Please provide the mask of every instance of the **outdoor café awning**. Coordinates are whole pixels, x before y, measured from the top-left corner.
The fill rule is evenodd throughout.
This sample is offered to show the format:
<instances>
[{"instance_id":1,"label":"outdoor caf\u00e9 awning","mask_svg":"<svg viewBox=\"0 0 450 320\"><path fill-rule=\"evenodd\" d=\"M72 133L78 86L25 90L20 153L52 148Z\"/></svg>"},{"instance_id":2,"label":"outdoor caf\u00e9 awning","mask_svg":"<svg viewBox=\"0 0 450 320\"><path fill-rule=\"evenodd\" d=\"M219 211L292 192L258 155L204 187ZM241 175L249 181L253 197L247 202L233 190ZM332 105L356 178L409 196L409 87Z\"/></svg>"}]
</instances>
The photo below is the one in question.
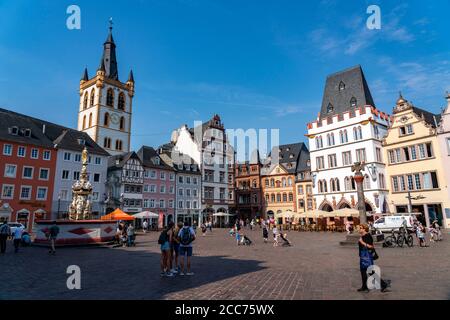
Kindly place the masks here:
<instances>
[{"instance_id":1,"label":"outdoor caf\u00e9 awning","mask_svg":"<svg viewBox=\"0 0 450 320\"><path fill-rule=\"evenodd\" d=\"M130 221L135 219L136 218L132 216L127 214L118 208L116 210L109 214L101 217L101 220L113 220L120 221L118 220Z\"/></svg>"},{"instance_id":2,"label":"outdoor caf\u00e9 awning","mask_svg":"<svg viewBox=\"0 0 450 320\"><path fill-rule=\"evenodd\" d=\"M321 218L328 217L330 216L330 212L325 211L316 209L316 210L307 211L303 213L301 213L300 217L309 218Z\"/></svg>"},{"instance_id":3,"label":"outdoor caf\u00e9 awning","mask_svg":"<svg viewBox=\"0 0 450 320\"><path fill-rule=\"evenodd\" d=\"M159 218L159 215L156 213L148 211L143 211L139 213L133 215L133 217L140 219L146 219L155 218Z\"/></svg>"},{"instance_id":4,"label":"outdoor caf\u00e9 awning","mask_svg":"<svg viewBox=\"0 0 450 320\"><path fill-rule=\"evenodd\" d=\"M355 209L346 208L342 208L344 209L341 209L331 212L335 217L351 217L349 216L358 217L359 215L359 211Z\"/></svg>"},{"instance_id":5,"label":"outdoor caf\u00e9 awning","mask_svg":"<svg viewBox=\"0 0 450 320\"><path fill-rule=\"evenodd\" d=\"M274 215L278 218L290 218L294 217L295 213L296 212L290 211L283 211L285 212L277 213Z\"/></svg>"},{"instance_id":6,"label":"outdoor caf\u00e9 awning","mask_svg":"<svg viewBox=\"0 0 450 320\"><path fill-rule=\"evenodd\" d=\"M214 213L213 216L216 217L229 217L234 215L228 213L222 212L217 212L219 213Z\"/></svg>"}]
</instances>

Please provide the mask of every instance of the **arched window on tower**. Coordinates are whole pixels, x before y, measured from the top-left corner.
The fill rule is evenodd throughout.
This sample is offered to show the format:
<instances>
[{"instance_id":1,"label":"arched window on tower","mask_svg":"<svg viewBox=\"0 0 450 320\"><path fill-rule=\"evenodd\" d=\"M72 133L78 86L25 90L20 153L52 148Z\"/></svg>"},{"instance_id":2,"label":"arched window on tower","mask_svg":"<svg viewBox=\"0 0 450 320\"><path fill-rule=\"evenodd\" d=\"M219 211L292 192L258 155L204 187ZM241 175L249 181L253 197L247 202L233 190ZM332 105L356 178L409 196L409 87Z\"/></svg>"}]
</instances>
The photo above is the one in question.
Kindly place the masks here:
<instances>
[{"instance_id":1,"label":"arched window on tower","mask_svg":"<svg viewBox=\"0 0 450 320\"><path fill-rule=\"evenodd\" d=\"M327 113L331 113L334 112L334 107L330 102L327 107Z\"/></svg>"},{"instance_id":2,"label":"arched window on tower","mask_svg":"<svg viewBox=\"0 0 450 320\"><path fill-rule=\"evenodd\" d=\"M83 118L82 125L82 129L85 129L86 127L86 115L84 115Z\"/></svg>"},{"instance_id":3,"label":"arched window on tower","mask_svg":"<svg viewBox=\"0 0 450 320\"><path fill-rule=\"evenodd\" d=\"M110 120L110 118L109 113L105 113L104 118L104 123L103 121L104 126L109 126Z\"/></svg>"},{"instance_id":4,"label":"arched window on tower","mask_svg":"<svg viewBox=\"0 0 450 320\"><path fill-rule=\"evenodd\" d=\"M125 110L125 96L123 92L122 91L119 95L118 102L118 109L121 110Z\"/></svg>"},{"instance_id":5,"label":"arched window on tower","mask_svg":"<svg viewBox=\"0 0 450 320\"><path fill-rule=\"evenodd\" d=\"M92 113L89 114L88 127L90 127L92 126Z\"/></svg>"},{"instance_id":6,"label":"arched window on tower","mask_svg":"<svg viewBox=\"0 0 450 320\"><path fill-rule=\"evenodd\" d=\"M339 192L340 190L340 183L338 178L336 178L335 181L336 191Z\"/></svg>"},{"instance_id":7,"label":"arched window on tower","mask_svg":"<svg viewBox=\"0 0 450 320\"><path fill-rule=\"evenodd\" d=\"M121 151L122 151L122 141L120 140L116 140L116 146L115 144L116 150Z\"/></svg>"},{"instance_id":8,"label":"arched window on tower","mask_svg":"<svg viewBox=\"0 0 450 320\"><path fill-rule=\"evenodd\" d=\"M370 177L366 174L364 178L364 190L368 190L371 189Z\"/></svg>"},{"instance_id":9,"label":"arched window on tower","mask_svg":"<svg viewBox=\"0 0 450 320\"><path fill-rule=\"evenodd\" d=\"M330 190L331 192L335 192L336 191L335 186L335 180L332 178L330 181Z\"/></svg>"},{"instance_id":10,"label":"arched window on tower","mask_svg":"<svg viewBox=\"0 0 450 320\"><path fill-rule=\"evenodd\" d=\"M114 92L112 88L109 88L107 91L107 100L106 102L107 106L112 107L114 107Z\"/></svg>"},{"instance_id":11,"label":"arched window on tower","mask_svg":"<svg viewBox=\"0 0 450 320\"><path fill-rule=\"evenodd\" d=\"M119 128L120 130L124 130L125 128L125 118L122 116L120 119Z\"/></svg>"},{"instance_id":12,"label":"arched window on tower","mask_svg":"<svg viewBox=\"0 0 450 320\"><path fill-rule=\"evenodd\" d=\"M355 97L352 97L350 101L350 104L352 108L356 108L357 106L357 101Z\"/></svg>"},{"instance_id":13,"label":"arched window on tower","mask_svg":"<svg viewBox=\"0 0 450 320\"><path fill-rule=\"evenodd\" d=\"M111 139L107 137L105 137L104 140L104 148L111 148Z\"/></svg>"},{"instance_id":14,"label":"arched window on tower","mask_svg":"<svg viewBox=\"0 0 450 320\"><path fill-rule=\"evenodd\" d=\"M90 96L90 105L91 107L94 106L95 94L95 89L92 89Z\"/></svg>"},{"instance_id":15,"label":"arched window on tower","mask_svg":"<svg viewBox=\"0 0 450 320\"><path fill-rule=\"evenodd\" d=\"M84 95L83 105L83 109L87 109L88 98L88 94L86 91Z\"/></svg>"}]
</instances>

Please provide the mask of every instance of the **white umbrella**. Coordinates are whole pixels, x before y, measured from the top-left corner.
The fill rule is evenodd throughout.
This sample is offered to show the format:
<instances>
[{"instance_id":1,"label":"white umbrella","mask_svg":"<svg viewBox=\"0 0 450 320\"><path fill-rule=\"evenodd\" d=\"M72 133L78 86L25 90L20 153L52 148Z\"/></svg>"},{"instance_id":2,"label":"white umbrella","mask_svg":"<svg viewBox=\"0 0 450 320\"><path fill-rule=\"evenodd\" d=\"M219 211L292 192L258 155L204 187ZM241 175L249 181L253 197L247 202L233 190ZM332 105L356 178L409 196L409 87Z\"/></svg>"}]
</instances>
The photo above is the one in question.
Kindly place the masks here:
<instances>
[{"instance_id":1,"label":"white umbrella","mask_svg":"<svg viewBox=\"0 0 450 320\"><path fill-rule=\"evenodd\" d=\"M212 215L218 217L233 216L232 214L221 212L217 212L219 213L215 213Z\"/></svg>"},{"instance_id":2,"label":"white umbrella","mask_svg":"<svg viewBox=\"0 0 450 320\"><path fill-rule=\"evenodd\" d=\"M159 215L155 213L148 211L145 211L132 215L136 218L142 219L157 218L159 217Z\"/></svg>"}]
</instances>

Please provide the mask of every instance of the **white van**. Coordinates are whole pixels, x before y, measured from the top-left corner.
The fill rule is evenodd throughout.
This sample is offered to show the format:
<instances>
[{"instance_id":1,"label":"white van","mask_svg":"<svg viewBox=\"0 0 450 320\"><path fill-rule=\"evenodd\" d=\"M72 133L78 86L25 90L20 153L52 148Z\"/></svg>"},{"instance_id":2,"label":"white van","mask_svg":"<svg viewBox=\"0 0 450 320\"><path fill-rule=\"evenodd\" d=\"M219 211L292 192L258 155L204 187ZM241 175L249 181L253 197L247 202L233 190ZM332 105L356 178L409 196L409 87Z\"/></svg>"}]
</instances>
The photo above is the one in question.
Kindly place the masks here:
<instances>
[{"instance_id":1,"label":"white van","mask_svg":"<svg viewBox=\"0 0 450 320\"><path fill-rule=\"evenodd\" d=\"M392 229L397 230L402 226L404 218L406 220L408 228L412 228L414 223L415 215L413 214L403 214L401 215L387 215L382 217L378 219L374 222L373 227L378 230L384 232L392 231Z\"/></svg>"}]
</instances>

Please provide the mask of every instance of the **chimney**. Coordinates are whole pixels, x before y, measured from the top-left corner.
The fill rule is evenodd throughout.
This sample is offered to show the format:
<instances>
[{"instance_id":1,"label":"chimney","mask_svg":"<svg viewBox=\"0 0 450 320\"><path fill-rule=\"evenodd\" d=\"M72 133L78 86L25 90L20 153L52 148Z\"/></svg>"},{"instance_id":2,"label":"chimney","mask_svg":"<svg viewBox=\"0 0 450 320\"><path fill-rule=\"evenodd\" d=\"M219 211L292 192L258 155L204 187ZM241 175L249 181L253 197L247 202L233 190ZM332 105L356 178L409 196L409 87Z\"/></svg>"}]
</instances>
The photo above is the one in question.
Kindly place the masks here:
<instances>
[{"instance_id":1,"label":"chimney","mask_svg":"<svg viewBox=\"0 0 450 320\"><path fill-rule=\"evenodd\" d=\"M42 131L44 135L46 132L46 126L44 123L42 126Z\"/></svg>"}]
</instances>

